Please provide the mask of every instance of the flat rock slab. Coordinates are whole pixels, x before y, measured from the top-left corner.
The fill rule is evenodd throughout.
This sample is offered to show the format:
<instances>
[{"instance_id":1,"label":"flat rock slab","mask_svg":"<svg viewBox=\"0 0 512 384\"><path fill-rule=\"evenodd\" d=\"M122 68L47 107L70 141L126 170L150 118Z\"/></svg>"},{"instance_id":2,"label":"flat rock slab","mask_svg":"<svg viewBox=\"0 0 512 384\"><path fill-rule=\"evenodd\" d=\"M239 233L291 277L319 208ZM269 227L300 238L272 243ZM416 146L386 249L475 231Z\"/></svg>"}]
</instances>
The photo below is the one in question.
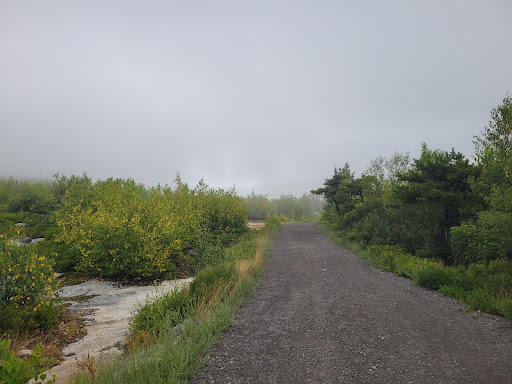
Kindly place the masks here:
<instances>
[{"instance_id":1,"label":"flat rock slab","mask_svg":"<svg viewBox=\"0 0 512 384\"><path fill-rule=\"evenodd\" d=\"M247 226L248 226L249 229L254 230L258 230L262 229L265 225L265 223L263 222L248 222Z\"/></svg>"},{"instance_id":2,"label":"flat rock slab","mask_svg":"<svg viewBox=\"0 0 512 384\"><path fill-rule=\"evenodd\" d=\"M162 293L186 287L192 282L193 278L161 282L158 286L138 286L120 287L112 283L92 280L80 284L62 288L60 295L64 300L78 296L92 296L89 300L81 302L71 301L70 310L82 313L86 321L87 335L82 339L67 346L64 350L65 360L59 365L51 369L50 375L56 374L56 383L66 383L73 375L77 368L77 362L83 361L89 357L97 357L105 353L121 353L126 340L130 320L138 305L143 304L149 298L153 298Z\"/></svg>"},{"instance_id":3,"label":"flat rock slab","mask_svg":"<svg viewBox=\"0 0 512 384\"><path fill-rule=\"evenodd\" d=\"M237 311L233 325L212 349L210 358L191 383L456 383L512 383L512 322L503 318L487 314L473 315L460 310L464 306L459 302L418 286L409 279L375 269L350 252L329 241L311 223L287 224L276 237L271 259L253 298Z\"/></svg>"}]
</instances>

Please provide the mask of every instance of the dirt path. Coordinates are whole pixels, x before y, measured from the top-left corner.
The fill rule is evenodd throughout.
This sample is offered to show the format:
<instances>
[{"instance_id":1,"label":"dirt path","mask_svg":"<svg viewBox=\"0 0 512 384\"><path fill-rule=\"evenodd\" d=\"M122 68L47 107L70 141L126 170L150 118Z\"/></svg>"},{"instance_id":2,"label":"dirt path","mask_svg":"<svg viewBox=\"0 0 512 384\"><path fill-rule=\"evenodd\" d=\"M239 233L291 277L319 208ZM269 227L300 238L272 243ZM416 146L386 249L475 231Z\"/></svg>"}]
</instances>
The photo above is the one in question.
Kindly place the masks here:
<instances>
[{"instance_id":1,"label":"dirt path","mask_svg":"<svg viewBox=\"0 0 512 384\"><path fill-rule=\"evenodd\" d=\"M374 269L348 251L330 242L311 224L289 224L275 238L273 253L254 298L237 311L233 325L213 348L208 361L191 383L463 383L512 383L512 322L492 315L482 314L476 318L459 310L461 303L417 286L410 280Z\"/></svg>"}]
</instances>

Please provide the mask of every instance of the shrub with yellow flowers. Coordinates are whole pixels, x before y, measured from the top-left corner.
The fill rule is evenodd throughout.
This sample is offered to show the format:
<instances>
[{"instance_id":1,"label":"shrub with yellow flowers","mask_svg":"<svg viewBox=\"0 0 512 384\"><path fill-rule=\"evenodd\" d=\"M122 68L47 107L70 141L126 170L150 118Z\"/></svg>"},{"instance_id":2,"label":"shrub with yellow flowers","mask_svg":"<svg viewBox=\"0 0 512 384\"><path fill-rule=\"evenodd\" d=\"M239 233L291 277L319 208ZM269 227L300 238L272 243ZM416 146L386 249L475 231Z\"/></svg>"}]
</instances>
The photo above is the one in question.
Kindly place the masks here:
<instances>
[{"instance_id":1,"label":"shrub with yellow flowers","mask_svg":"<svg viewBox=\"0 0 512 384\"><path fill-rule=\"evenodd\" d=\"M225 191L221 189L217 190L209 190L199 195L199 202L204 208L204 218L203 227L206 231L229 234L240 234L247 231L247 209L243 199L236 195L234 191Z\"/></svg>"},{"instance_id":2,"label":"shrub with yellow flowers","mask_svg":"<svg viewBox=\"0 0 512 384\"><path fill-rule=\"evenodd\" d=\"M61 228L56 240L78 250L81 256L76 269L85 272L100 276L143 277L161 277L172 270L164 252L154 247L154 239L145 224L147 214L144 209L144 187L137 184L132 180L110 179L86 186L71 184L62 200L61 208L56 212L56 223Z\"/></svg>"},{"instance_id":3,"label":"shrub with yellow flowers","mask_svg":"<svg viewBox=\"0 0 512 384\"><path fill-rule=\"evenodd\" d=\"M29 332L34 329L51 328L57 325L57 310L56 305L60 300L57 293L58 283L53 268L53 260L35 253L32 246L19 246L14 242L18 239L14 236L20 234L19 228L15 234L0 234L0 331L11 330Z\"/></svg>"},{"instance_id":4,"label":"shrub with yellow flowers","mask_svg":"<svg viewBox=\"0 0 512 384\"><path fill-rule=\"evenodd\" d=\"M175 189L159 186L148 191L141 184L137 184L131 179L109 179L85 186L70 184L56 216L56 222L61 230L57 240L77 250L82 257L75 269L96 275L111 277L124 277L141 279L170 278L175 276L177 267L182 270L189 268L192 262L187 251L193 247L197 239L207 232L231 233L236 234L246 230L246 214L244 202L232 192L216 191L209 189L202 181L195 189L191 189L177 176Z\"/></svg>"}]
</instances>

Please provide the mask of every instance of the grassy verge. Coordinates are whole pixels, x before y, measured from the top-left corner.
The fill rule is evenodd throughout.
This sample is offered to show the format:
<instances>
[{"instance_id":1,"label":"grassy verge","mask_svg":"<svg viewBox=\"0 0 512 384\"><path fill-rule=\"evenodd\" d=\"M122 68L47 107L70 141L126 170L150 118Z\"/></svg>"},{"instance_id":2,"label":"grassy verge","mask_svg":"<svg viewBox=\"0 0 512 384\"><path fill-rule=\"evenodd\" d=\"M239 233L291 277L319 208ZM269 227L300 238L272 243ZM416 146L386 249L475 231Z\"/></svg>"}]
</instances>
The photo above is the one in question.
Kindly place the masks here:
<instances>
[{"instance_id":1,"label":"grassy verge","mask_svg":"<svg viewBox=\"0 0 512 384\"><path fill-rule=\"evenodd\" d=\"M486 264L473 264L466 267L451 267L432 259L418 257L408 254L398 246L373 246L365 247L359 244L346 241L334 230L324 223L319 226L328 239L352 251L362 259L377 268L409 277L419 285L435 290L443 294L457 298L466 304L468 309L476 309L500 315L512 320L512 263L506 260L498 259Z\"/></svg>"},{"instance_id":2,"label":"grassy verge","mask_svg":"<svg viewBox=\"0 0 512 384\"><path fill-rule=\"evenodd\" d=\"M240 242L228 249L223 261L198 273L194 281L187 290L166 295L141 307L135 316L131 327L130 349L126 354L96 363L91 361L84 362L85 372L75 378L75 383L185 383L204 364L210 346L231 323L236 309L253 293L255 287L258 283L266 261L270 254L273 237L280 226L268 224L263 230L246 233Z\"/></svg>"}]
</instances>

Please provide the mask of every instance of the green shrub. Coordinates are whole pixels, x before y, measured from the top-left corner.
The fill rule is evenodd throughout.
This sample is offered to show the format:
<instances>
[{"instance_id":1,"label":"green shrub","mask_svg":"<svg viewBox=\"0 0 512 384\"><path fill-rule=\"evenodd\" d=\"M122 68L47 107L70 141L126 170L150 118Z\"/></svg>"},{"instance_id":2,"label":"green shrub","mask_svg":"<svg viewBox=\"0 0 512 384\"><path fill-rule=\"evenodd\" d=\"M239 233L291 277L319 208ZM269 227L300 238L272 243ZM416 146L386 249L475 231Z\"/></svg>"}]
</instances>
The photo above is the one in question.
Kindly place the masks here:
<instances>
[{"instance_id":1,"label":"green shrub","mask_svg":"<svg viewBox=\"0 0 512 384\"><path fill-rule=\"evenodd\" d=\"M236 195L234 191L225 191L221 189L217 190L210 189L201 181L192 193L194 196L194 210L200 213L201 221L201 228L207 232L217 232L224 233L241 234L247 232L247 208L242 198Z\"/></svg>"},{"instance_id":2,"label":"green shrub","mask_svg":"<svg viewBox=\"0 0 512 384\"><path fill-rule=\"evenodd\" d=\"M224 257L225 251L223 247L219 238L212 236L208 234L204 233L196 238L193 244L194 259L193 266L193 270L197 272L208 266L212 266L222 261Z\"/></svg>"},{"instance_id":3,"label":"green shrub","mask_svg":"<svg viewBox=\"0 0 512 384\"><path fill-rule=\"evenodd\" d=\"M55 262L54 268L56 272L68 272L75 271L75 268L80 260L80 254L76 248L67 245L63 243L60 243L52 239L48 240L46 239L38 243L34 246L34 250L39 256L46 255L50 256Z\"/></svg>"},{"instance_id":4,"label":"green shrub","mask_svg":"<svg viewBox=\"0 0 512 384\"><path fill-rule=\"evenodd\" d=\"M369 252L376 256L377 260L377 266L382 269L391 272L397 272L400 262L403 262L403 258L406 257L404 251L400 246L393 245L375 245L367 247ZM409 258L413 257L408 255Z\"/></svg>"},{"instance_id":5,"label":"green shrub","mask_svg":"<svg viewBox=\"0 0 512 384\"><path fill-rule=\"evenodd\" d=\"M76 268L81 271L101 276L113 276L149 279L173 277L175 269L172 258L177 258L181 251L183 242L188 240L182 234L188 230L189 219L169 211L165 196L155 192L148 201L143 201L143 188L132 180L109 180L89 186L85 191L82 185L71 185L62 202L62 207L57 213L57 223L62 230L56 240L74 248L80 253L80 259Z\"/></svg>"},{"instance_id":6,"label":"green shrub","mask_svg":"<svg viewBox=\"0 0 512 384\"><path fill-rule=\"evenodd\" d=\"M486 265L482 264L470 265L467 269L461 266L457 267L446 267L436 262L429 260L421 260L413 277L418 284L438 291L446 295L455 297L463 301L470 307L512 318L511 306L512 300L512 273L511 263L504 260L498 259Z\"/></svg>"},{"instance_id":7,"label":"green shrub","mask_svg":"<svg viewBox=\"0 0 512 384\"><path fill-rule=\"evenodd\" d=\"M507 275L512 278L512 261L507 260L503 259L496 259L489 262L488 265L489 272L495 274L503 274Z\"/></svg>"},{"instance_id":8,"label":"green shrub","mask_svg":"<svg viewBox=\"0 0 512 384\"><path fill-rule=\"evenodd\" d=\"M408 255L404 254L399 256L395 258L395 272L402 276L411 277L416 269L418 264L418 259L412 255Z\"/></svg>"},{"instance_id":9,"label":"green shrub","mask_svg":"<svg viewBox=\"0 0 512 384\"><path fill-rule=\"evenodd\" d=\"M467 291L461 287L449 285L444 285L440 286L438 291L443 294L447 296L450 296L456 298L460 300L465 300L465 299L467 295Z\"/></svg>"},{"instance_id":10,"label":"green shrub","mask_svg":"<svg viewBox=\"0 0 512 384\"><path fill-rule=\"evenodd\" d=\"M53 207L53 199L49 189L43 182L33 182L23 181L18 183L18 186L15 192L10 198L8 202L8 210L11 212L20 212L46 214L50 212Z\"/></svg>"},{"instance_id":11,"label":"green shrub","mask_svg":"<svg viewBox=\"0 0 512 384\"><path fill-rule=\"evenodd\" d=\"M279 216L275 215L269 215L265 221L265 226L272 227L280 227L281 225L281 220Z\"/></svg>"},{"instance_id":12,"label":"green shrub","mask_svg":"<svg viewBox=\"0 0 512 384\"><path fill-rule=\"evenodd\" d=\"M76 250L80 255L76 268L81 271L100 276L113 276L143 279L173 278L177 266L180 270L188 271L194 262L186 251L193 248L195 243L205 234L209 236L219 238L221 242L228 242L247 230L246 210L242 200L233 193L210 189L202 182L192 191L177 178L177 189L156 187L148 196L146 190L132 180L110 179L92 184L70 184L60 207L56 214L56 221L60 229L56 240ZM206 246L205 260L200 260L199 265L206 265L214 259L222 256L219 246Z\"/></svg>"},{"instance_id":13,"label":"green shrub","mask_svg":"<svg viewBox=\"0 0 512 384\"><path fill-rule=\"evenodd\" d=\"M237 273L233 263L224 263L201 271L196 275L194 280L190 286L190 295L196 300L203 296L205 296L213 291L219 285L224 285L227 289L236 279Z\"/></svg>"},{"instance_id":14,"label":"green shrub","mask_svg":"<svg viewBox=\"0 0 512 384\"><path fill-rule=\"evenodd\" d=\"M22 213L14 213L2 211L0 208L0 233L5 233L9 231L16 223L23 222L24 216Z\"/></svg>"},{"instance_id":15,"label":"green shrub","mask_svg":"<svg viewBox=\"0 0 512 384\"><path fill-rule=\"evenodd\" d=\"M440 264L436 262L432 261L432 262L424 264L421 269L418 269L415 274L415 281L420 285L434 290L438 290L442 285L450 285L451 280L450 275L446 268Z\"/></svg>"},{"instance_id":16,"label":"green shrub","mask_svg":"<svg viewBox=\"0 0 512 384\"><path fill-rule=\"evenodd\" d=\"M137 331L158 331L164 321L168 325L174 326L180 323L191 308L192 304L192 300L188 289L166 292L154 298L148 298L144 305L139 306L130 325L130 330L133 334Z\"/></svg>"},{"instance_id":17,"label":"green shrub","mask_svg":"<svg viewBox=\"0 0 512 384\"><path fill-rule=\"evenodd\" d=\"M502 315L507 318L512 320L512 297L509 297L498 301L496 305L497 313Z\"/></svg>"},{"instance_id":18,"label":"green shrub","mask_svg":"<svg viewBox=\"0 0 512 384\"><path fill-rule=\"evenodd\" d=\"M50 214L33 213L25 214L24 223L26 224L24 228L25 233L32 238L46 238L51 230L52 224L50 218Z\"/></svg>"},{"instance_id":19,"label":"green shrub","mask_svg":"<svg viewBox=\"0 0 512 384\"><path fill-rule=\"evenodd\" d=\"M53 359L43 358L41 354L41 349L38 344L32 352L32 357L29 359L24 359L19 357L14 353L10 351L11 339L5 339L0 341L0 382L8 384L26 384L29 380L34 379L36 383L42 383L51 384L55 383L55 375L50 380L44 373L48 364L53 365Z\"/></svg>"},{"instance_id":20,"label":"green shrub","mask_svg":"<svg viewBox=\"0 0 512 384\"><path fill-rule=\"evenodd\" d=\"M0 233L0 284L1 288L0 295L0 331L16 330L22 332L29 332L38 329L55 327L57 323L57 310L56 306L60 301L57 293L58 285L53 268L53 260L36 254L33 246L24 246L20 247L13 245L11 240Z\"/></svg>"},{"instance_id":21,"label":"green shrub","mask_svg":"<svg viewBox=\"0 0 512 384\"><path fill-rule=\"evenodd\" d=\"M475 237L476 229L475 225L469 224L463 224L456 227L452 227L450 231L452 247L455 259L453 264L462 263L466 264L478 262L477 244L475 242Z\"/></svg>"},{"instance_id":22,"label":"green shrub","mask_svg":"<svg viewBox=\"0 0 512 384\"><path fill-rule=\"evenodd\" d=\"M464 300L467 305L472 308L477 308L487 312L494 313L498 313L496 305L496 299L492 297L492 293L482 288L479 288L472 291L467 292L466 296Z\"/></svg>"}]
</instances>

